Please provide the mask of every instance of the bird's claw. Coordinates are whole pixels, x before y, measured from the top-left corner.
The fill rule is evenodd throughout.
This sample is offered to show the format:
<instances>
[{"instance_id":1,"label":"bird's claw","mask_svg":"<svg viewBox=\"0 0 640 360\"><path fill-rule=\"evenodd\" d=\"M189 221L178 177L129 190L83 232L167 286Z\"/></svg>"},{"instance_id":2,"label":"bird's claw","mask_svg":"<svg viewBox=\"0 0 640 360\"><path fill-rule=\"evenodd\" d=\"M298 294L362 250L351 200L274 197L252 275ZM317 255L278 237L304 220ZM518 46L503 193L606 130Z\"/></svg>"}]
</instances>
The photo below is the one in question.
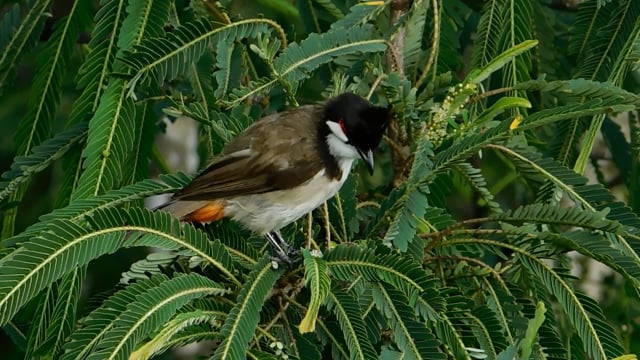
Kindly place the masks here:
<instances>
[{"instance_id":1,"label":"bird's claw","mask_svg":"<svg viewBox=\"0 0 640 360\"><path fill-rule=\"evenodd\" d=\"M293 248L287 243L283 239L279 232L272 232L265 235L276 255L272 257L272 260L281 263L285 263L290 266L292 265L300 259L300 250Z\"/></svg>"}]
</instances>

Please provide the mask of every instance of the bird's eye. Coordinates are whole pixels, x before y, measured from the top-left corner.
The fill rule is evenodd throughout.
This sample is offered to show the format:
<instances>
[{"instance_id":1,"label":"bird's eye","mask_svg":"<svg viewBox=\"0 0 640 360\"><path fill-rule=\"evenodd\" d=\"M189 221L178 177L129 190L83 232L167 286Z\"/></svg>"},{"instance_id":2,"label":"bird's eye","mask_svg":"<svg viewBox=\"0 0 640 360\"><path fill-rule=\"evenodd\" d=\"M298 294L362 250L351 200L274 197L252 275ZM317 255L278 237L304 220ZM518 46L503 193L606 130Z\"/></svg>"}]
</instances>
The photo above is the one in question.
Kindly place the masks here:
<instances>
[{"instance_id":1,"label":"bird's eye","mask_svg":"<svg viewBox=\"0 0 640 360\"><path fill-rule=\"evenodd\" d=\"M344 121L345 120L341 117L340 116L338 123L341 129L346 136L347 131L346 128Z\"/></svg>"}]
</instances>

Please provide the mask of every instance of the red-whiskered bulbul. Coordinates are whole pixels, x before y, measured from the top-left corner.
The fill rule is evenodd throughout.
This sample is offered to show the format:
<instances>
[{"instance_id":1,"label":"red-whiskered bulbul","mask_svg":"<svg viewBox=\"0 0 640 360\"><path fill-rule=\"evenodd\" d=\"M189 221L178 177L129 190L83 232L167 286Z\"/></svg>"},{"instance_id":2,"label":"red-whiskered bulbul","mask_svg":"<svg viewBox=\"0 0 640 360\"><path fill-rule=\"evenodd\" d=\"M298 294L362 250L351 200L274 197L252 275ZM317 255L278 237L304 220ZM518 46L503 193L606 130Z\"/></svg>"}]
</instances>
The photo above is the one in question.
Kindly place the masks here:
<instances>
[{"instance_id":1,"label":"red-whiskered bulbul","mask_svg":"<svg viewBox=\"0 0 640 360\"><path fill-rule=\"evenodd\" d=\"M225 146L220 155L214 158L208 166L185 187L173 195L170 201L159 208L189 222L212 222L228 216L250 230L265 236L281 259L288 261L289 247L279 234L279 229L293 222L318 207L337 193L349 175L353 161L362 158L371 173L374 167L373 153L380 141L390 116L389 109L373 106L366 100L352 93L345 93L322 104L308 105L264 117L247 128Z\"/></svg>"}]
</instances>

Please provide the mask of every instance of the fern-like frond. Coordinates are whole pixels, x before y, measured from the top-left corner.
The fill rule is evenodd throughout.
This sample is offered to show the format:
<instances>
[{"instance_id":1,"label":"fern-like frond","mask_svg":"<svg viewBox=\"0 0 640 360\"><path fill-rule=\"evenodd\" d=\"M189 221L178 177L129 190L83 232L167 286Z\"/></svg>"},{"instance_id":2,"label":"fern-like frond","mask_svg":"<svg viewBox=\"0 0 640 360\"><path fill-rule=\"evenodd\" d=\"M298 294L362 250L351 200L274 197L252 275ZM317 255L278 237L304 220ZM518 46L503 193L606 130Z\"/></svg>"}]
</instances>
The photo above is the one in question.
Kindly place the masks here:
<instances>
[{"instance_id":1,"label":"fern-like frond","mask_svg":"<svg viewBox=\"0 0 640 360\"><path fill-rule=\"evenodd\" d=\"M67 221L55 220L47 226L48 231L41 233L4 258L0 259L0 324L4 324L27 302L39 292L76 267L85 265L90 261L102 255L112 253L124 247L143 246L157 247L169 250L184 250L203 259L204 262L213 265L229 281L240 284L233 274L229 255L212 246L205 234L189 225L183 224L166 213L136 208L128 211L120 209L107 209L95 212L91 218L87 218L91 226L86 227Z\"/></svg>"},{"instance_id":2,"label":"fern-like frond","mask_svg":"<svg viewBox=\"0 0 640 360\"><path fill-rule=\"evenodd\" d=\"M215 99L220 99L225 96L232 85L232 72L234 69L234 64L237 66L241 56L239 50L240 47L231 39L219 41L216 46L216 50L215 65L216 69L213 74L216 81L216 85L214 93Z\"/></svg>"},{"instance_id":3,"label":"fern-like frond","mask_svg":"<svg viewBox=\"0 0 640 360\"><path fill-rule=\"evenodd\" d=\"M409 187L398 201L396 206L400 207L397 213L391 223L385 236L385 241L387 241L402 251L406 251L415 236L417 227L423 217L428 206L428 199L422 189L415 187ZM423 189L428 190L426 186Z\"/></svg>"},{"instance_id":4,"label":"fern-like frond","mask_svg":"<svg viewBox=\"0 0 640 360\"><path fill-rule=\"evenodd\" d=\"M437 336L443 343L447 344L448 349L452 352L454 358L458 360L471 360L466 348L462 334L457 330L452 322L447 317L444 320L435 324L435 332Z\"/></svg>"},{"instance_id":5,"label":"fern-like frond","mask_svg":"<svg viewBox=\"0 0 640 360\"><path fill-rule=\"evenodd\" d=\"M78 88L83 90L73 103L67 122L68 126L72 126L77 123L88 121L93 117L108 86L109 75L112 73L115 56L118 49L116 44L125 13L126 2L120 1L105 1L94 17L95 26L93 28L88 46L88 53L76 75L76 83ZM81 155L82 148L76 147L64 160L64 168L66 169L56 204L57 207L66 206L70 200L78 184L83 162Z\"/></svg>"},{"instance_id":6,"label":"fern-like frond","mask_svg":"<svg viewBox=\"0 0 640 360\"><path fill-rule=\"evenodd\" d=\"M515 86L516 89L538 90L544 92L568 98L567 104L539 111L527 117L518 129L525 130L539 127L548 124L557 123L554 131L558 134L549 149L549 154L565 165L571 165L577 154L577 144L589 124L585 121L575 119L582 116L595 116L611 112L628 111L640 106L640 97L624 90L610 83L603 83L582 79L572 79L574 80L548 82L537 80L526 82ZM592 123L599 120L591 119Z\"/></svg>"},{"instance_id":7,"label":"fern-like frond","mask_svg":"<svg viewBox=\"0 0 640 360\"><path fill-rule=\"evenodd\" d=\"M432 173L424 180L427 181L431 179L441 172L447 172L455 165L467 159L472 155L487 145L498 141L507 137L511 121L507 120L501 122L496 126L480 134L472 133L456 141L449 147L435 155Z\"/></svg>"},{"instance_id":8,"label":"fern-like frond","mask_svg":"<svg viewBox=\"0 0 640 360\"><path fill-rule=\"evenodd\" d=\"M41 315L44 312L51 312L51 315L47 322L46 336L40 347L33 347L40 356L48 355L57 359L62 352L62 346L66 342L67 338L73 331L76 325L76 314L78 306L78 300L81 296L86 273L85 267L80 267L69 272L59 281L46 291L54 291L55 300L50 308L45 306L40 309Z\"/></svg>"},{"instance_id":9,"label":"fern-like frond","mask_svg":"<svg viewBox=\"0 0 640 360\"><path fill-rule=\"evenodd\" d=\"M474 309L471 313L467 314L468 318L472 321L473 325L472 328L477 339L481 349L483 349L485 353L494 354L489 356L489 358L493 358L497 357L497 354L506 349L508 343L505 334L505 330L495 313L485 304Z\"/></svg>"},{"instance_id":10,"label":"fern-like frond","mask_svg":"<svg viewBox=\"0 0 640 360\"><path fill-rule=\"evenodd\" d=\"M532 12L533 14L532 2L528 0L508 0L503 9L503 25L502 32L498 46L502 51L513 48L518 44L529 41L533 38L533 23ZM531 61L531 55L525 51L521 56L512 59L508 65L502 70L502 84L505 86L510 86L530 79Z\"/></svg>"},{"instance_id":11,"label":"fern-like frond","mask_svg":"<svg viewBox=\"0 0 640 360\"><path fill-rule=\"evenodd\" d=\"M61 360L68 360L86 358L94 351L97 345L108 331L113 327L115 320L123 314L129 304L135 301L143 294L154 288L157 288L161 283L170 280L166 275L158 275L147 279L142 279L118 291L105 300L99 307L83 318L79 322L79 328L72 333L68 342L64 345L65 353L61 355Z\"/></svg>"},{"instance_id":12,"label":"fern-like frond","mask_svg":"<svg viewBox=\"0 0 640 360\"><path fill-rule=\"evenodd\" d=\"M46 343L48 325L52 316L52 309L55 305L55 301L57 289L54 285L41 293L35 301L35 311L32 312L32 320L31 325L26 337L27 349L25 352L25 357L32 358L34 357L36 352L42 345Z\"/></svg>"},{"instance_id":13,"label":"fern-like frond","mask_svg":"<svg viewBox=\"0 0 640 360\"><path fill-rule=\"evenodd\" d=\"M579 205L588 210L595 211L599 211L608 208L607 213L607 218L611 220L617 221L624 225L629 227L628 233L637 233L640 228L640 218L622 203L616 201L609 191L599 184L586 185L586 178L561 165L552 159L542 158L536 153L523 153L502 147L496 147L508 155L538 172L558 187Z\"/></svg>"},{"instance_id":14,"label":"fern-like frond","mask_svg":"<svg viewBox=\"0 0 640 360\"><path fill-rule=\"evenodd\" d=\"M482 174L481 170L474 168L470 163L461 163L453 167L463 178L468 185L476 192L484 203L490 210L493 213L498 213L502 211L499 204L495 201L493 195L488 188L486 180Z\"/></svg>"},{"instance_id":15,"label":"fern-like frond","mask_svg":"<svg viewBox=\"0 0 640 360\"><path fill-rule=\"evenodd\" d=\"M415 74L417 65L420 61L423 54L422 43L423 35L425 31L426 16L430 7L428 1L418 0L420 1L414 1L409 12L409 17L403 25L405 33L404 38L403 59L403 63L405 67L404 71L408 74Z\"/></svg>"},{"instance_id":16,"label":"fern-like frond","mask_svg":"<svg viewBox=\"0 0 640 360\"><path fill-rule=\"evenodd\" d=\"M340 9L331 1L333 0L312 0L327 13L331 15L334 19L338 20L344 17L344 15Z\"/></svg>"},{"instance_id":17,"label":"fern-like frond","mask_svg":"<svg viewBox=\"0 0 640 360\"><path fill-rule=\"evenodd\" d=\"M79 179L77 188L73 195L73 199L79 199L102 194L109 190L120 187L125 176L123 170L128 156L133 149L133 129L135 129L135 108L132 99L126 96L126 90L124 81L120 79L113 79L109 84L107 89L101 99L100 104L94 116L89 123L89 130L86 147L83 152L84 162L84 170Z\"/></svg>"},{"instance_id":18,"label":"fern-like frond","mask_svg":"<svg viewBox=\"0 0 640 360\"><path fill-rule=\"evenodd\" d=\"M165 353L168 349L178 349L185 346L193 344L200 343L207 341L214 341L218 334L218 333L212 330L211 326L205 324L203 325L196 325L190 326L175 334L174 334L163 344L164 346L156 351L152 355Z\"/></svg>"},{"instance_id":19,"label":"fern-like frond","mask_svg":"<svg viewBox=\"0 0 640 360\"><path fill-rule=\"evenodd\" d=\"M582 102L586 99L590 100L595 99L601 99L606 103L612 103L633 105L640 106L640 97L636 94L630 92L611 82L600 82L582 78L566 80L547 81L539 79L519 83L513 87L517 90L540 91L559 97L563 97L559 100L569 105L576 105Z\"/></svg>"},{"instance_id":20,"label":"fern-like frond","mask_svg":"<svg viewBox=\"0 0 640 360\"><path fill-rule=\"evenodd\" d=\"M609 6L601 6L598 0L581 1L575 20L571 29L572 35L571 40L568 45L568 50L569 54L576 55L580 58L584 58L584 52L589 49L588 43L594 43L594 38L599 30L604 28L608 22L606 13L610 12Z\"/></svg>"},{"instance_id":21,"label":"fern-like frond","mask_svg":"<svg viewBox=\"0 0 640 360\"><path fill-rule=\"evenodd\" d=\"M477 37L474 43L472 55L472 67L478 68L488 64L495 56L499 50L498 46L500 34L504 26L504 15L502 10L507 2L503 0L489 1L483 6L482 13L477 28Z\"/></svg>"},{"instance_id":22,"label":"fern-like frond","mask_svg":"<svg viewBox=\"0 0 640 360\"><path fill-rule=\"evenodd\" d=\"M608 232L616 234L624 233L623 227L616 221L606 219L609 210L598 211L590 211L577 207L568 207L564 208L557 205L536 203L530 205L522 206L512 211L507 211L503 214L499 214L489 217L492 219L507 221L512 221L533 222L543 224L547 224L564 225Z\"/></svg>"},{"instance_id":23,"label":"fern-like frond","mask_svg":"<svg viewBox=\"0 0 640 360\"><path fill-rule=\"evenodd\" d=\"M421 185L421 181L428 175L433 167L431 159L433 155L432 143L423 138L415 153L415 158L413 162L409 177L406 183L404 193L398 200L394 206L399 207L398 211L390 225L385 237L385 241L389 242L402 251L406 251L416 232L416 227L424 216L428 203L427 195L430 189L427 186Z\"/></svg>"},{"instance_id":24,"label":"fern-like frond","mask_svg":"<svg viewBox=\"0 0 640 360\"><path fill-rule=\"evenodd\" d=\"M135 0L130 2L126 10L128 15L124 20L120 29L120 34L117 45L121 49L128 49L132 46L140 43L141 39L150 38L157 38L164 35L164 26L169 17L169 10L171 3L167 1L157 0Z\"/></svg>"},{"instance_id":25,"label":"fern-like frond","mask_svg":"<svg viewBox=\"0 0 640 360\"><path fill-rule=\"evenodd\" d=\"M232 222L219 224L217 223L208 224L210 225L205 229L211 238L219 240L225 247L235 262L247 269L252 269L255 265L262 255L256 247L247 241L247 234L241 231L240 227L236 224Z\"/></svg>"},{"instance_id":26,"label":"fern-like frond","mask_svg":"<svg viewBox=\"0 0 640 360\"><path fill-rule=\"evenodd\" d=\"M408 305L409 301L402 293L394 289L385 288L382 284L377 284L371 289L374 293L373 298L379 311L389 320L394 341L398 347L403 353L403 358L410 359L444 359L447 357L438 350L439 343L426 327L415 318L414 311Z\"/></svg>"},{"instance_id":27,"label":"fern-like frond","mask_svg":"<svg viewBox=\"0 0 640 360\"><path fill-rule=\"evenodd\" d=\"M337 29L341 28L346 29L357 26L361 26L366 23L374 19L387 9L386 8L385 3L376 1L369 1L357 3L350 8L348 13L342 18L331 24L331 29Z\"/></svg>"},{"instance_id":28,"label":"fern-like frond","mask_svg":"<svg viewBox=\"0 0 640 360\"><path fill-rule=\"evenodd\" d=\"M154 84L158 86L165 80L171 80L182 74L187 73L192 63L196 62L209 47L219 41L255 37L259 33L268 33L275 24L269 19L250 19L240 21L216 28L212 23L203 19L194 21L184 24L176 29L165 37L160 39L146 39L129 51L125 51L119 59L127 66L132 78L128 85L131 92L137 87L139 83L146 85Z\"/></svg>"},{"instance_id":29,"label":"fern-like frond","mask_svg":"<svg viewBox=\"0 0 640 360\"><path fill-rule=\"evenodd\" d=\"M617 244L611 241L606 237L596 232L572 231L560 234L542 233L540 238L565 248L576 251L604 264L624 276L633 283L640 284L640 262L630 256L619 250Z\"/></svg>"},{"instance_id":30,"label":"fern-like frond","mask_svg":"<svg viewBox=\"0 0 640 360\"><path fill-rule=\"evenodd\" d=\"M424 272L419 264L415 262L409 257L396 254L381 255L369 250L354 246L340 245L325 254L327 265L333 277L339 280L349 282L354 280L354 273L371 282L377 282L382 281L391 285L402 292L410 299L416 299L422 296L427 301L419 305L423 309L419 312L430 320L438 320L438 314L443 307L444 301L437 291L435 281Z\"/></svg>"},{"instance_id":31,"label":"fern-like frond","mask_svg":"<svg viewBox=\"0 0 640 360\"><path fill-rule=\"evenodd\" d=\"M502 52L495 56L491 61L481 68L470 73L464 82L474 83L476 84L481 82L488 78L491 74L501 69L505 72L513 71L510 77L516 76L519 68L523 66L520 62L515 62L520 58L526 55L529 50L538 45L538 41L525 39L523 41L512 44ZM507 84L511 86L529 79L527 74L525 78L513 83Z\"/></svg>"},{"instance_id":32,"label":"fern-like frond","mask_svg":"<svg viewBox=\"0 0 640 360\"><path fill-rule=\"evenodd\" d=\"M341 329L349 350L351 359L373 359L378 357L376 352L367 336L365 325L362 319L362 315L355 298L335 288L329 294L327 300L327 308L334 313L340 325Z\"/></svg>"},{"instance_id":33,"label":"fern-like frond","mask_svg":"<svg viewBox=\"0 0 640 360\"><path fill-rule=\"evenodd\" d=\"M213 359L237 359L244 358L247 350L249 341L253 336L257 325L260 319L259 313L267 296L283 272L283 269L274 269L270 258L266 255L256 264L236 299L236 303L226 318L225 322L220 332L221 341L212 358Z\"/></svg>"},{"instance_id":34,"label":"fern-like frond","mask_svg":"<svg viewBox=\"0 0 640 360\"><path fill-rule=\"evenodd\" d=\"M551 109L547 109L539 111L526 118L522 124L517 128L520 130L525 130L542 126L557 122L561 120L570 119L583 116L588 116L601 115L610 112L619 112L630 111L634 109L636 105L627 103L622 99L610 99L606 100L600 99L593 99L580 104L560 106Z\"/></svg>"},{"instance_id":35,"label":"fern-like frond","mask_svg":"<svg viewBox=\"0 0 640 360\"><path fill-rule=\"evenodd\" d=\"M601 121L601 114L620 111L627 111L640 106L637 95L630 93L609 82L605 83L582 79L574 79L567 81L556 81L548 82L537 80L516 85L516 88L536 89L558 96L565 105L559 106L555 105L551 108L542 110L525 119L525 123L529 121L536 123L543 119L557 121L556 115L562 119L572 119L557 123L554 130L556 134L549 147L548 153L564 165L570 166L576 161L578 145L586 129L591 127L590 137L593 137L593 129L598 128ZM583 105L591 106L593 111L588 111ZM580 116L588 116L593 118L578 119ZM531 128L531 125L525 125L523 129Z\"/></svg>"},{"instance_id":36,"label":"fern-like frond","mask_svg":"<svg viewBox=\"0 0 640 360\"><path fill-rule=\"evenodd\" d=\"M57 209L52 212L41 217L41 221L29 227L23 232L5 241L6 246L13 246L27 241L32 237L47 229L50 224L57 220L62 220L74 222L82 221L88 216L101 209L112 208L154 195L175 192L182 188L190 181L190 177L182 173L171 175L161 175L159 180L147 179L120 189L112 190L103 195L75 201L65 208Z\"/></svg>"},{"instance_id":37,"label":"fern-like frond","mask_svg":"<svg viewBox=\"0 0 640 360\"><path fill-rule=\"evenodd\" d=\"M178 309L195 299L206 296L227 294L229 291L209 279L194 273L186 275L179 275L171 279L161 282L158 286L147 291L127 306L127 308L113 323L110 330L106 332L104 336L95 349L87 359L128 359L137 344L152 332L164 326L167 321L172 318Z\"/></svg>"},{"instance_id":38,"label":"fern-like frond","mask_svg":"<svg viewBox=\"0 0 640 360\"><path fill-rule=\"evenodd\" d=\"M27 115L20 122L14 140L18 155L28 155L32 148L48 139L55 110L60 100L63 79L67 70L67 63L72 55L78 33L88 27L91 21L92 3L84 1L74 1L67 16L59 20L55 25L55 29L44 50L39 54L35 77Z\"/></svg>"},{"instance_id":39,"label":"fern-like frond","mask_svg":"<svg viewBox=\"0 0 640 360\"><path fill-rule=\"evenodd\" d=\"M623 1L618 3L618 9L614 12L611 23L601 32L608 33L611 38L607 40L607 45L602 54L597 50L590 51L590 56L600 57L592 73L591 78L610 81L621 86L631 67L630 61L638 55L637 44L640 38L640 3L632 1ZM579 173L584 173L604 119L604 114L591 117L591 122L582 141L578 157L574 167Z\"/></svg>"},{"instance_id":40,"label":"fern-like frond","mask_svg":"<svg viewBox=\"0 0 640 360\"><path fill-rule=\"evenodd\" d=\"M302 334L315 331L315 324L320 307L324 302L330 290L331 284L325 260L318 257L312 256L308 249L304 249L302 252L304 258L305 272L305 285L310 291L311 295L305 316L299 326L299 332Z\"/></svg>"},{"instance_id":41,"label":"fern-like frond","mask_svg":"<svg viewBox=\"0 0 640 360\"><path fill-rule=\"evenodd\" d=\"M129 360L143 360L152 358L154 355L162 353L165 350L177 344L185 344L192 343L202 338L202 334L194 333L193 330L189 331L184 330L198 325L198 329L205 329L211 332L211 328L215 328L217 324L226 314L222 313L208 311L196 310L191 312L183 313L177 315L170 321L163 325L162 329L148 342L139 348L129 356ZM182 337L179 341L176 336ZM197 334L197 338L193 337ZM186 342L188 338L190 341Z\"/></svg>"},{"instance_id":42,"label":"fern-like frond","mask_svg":"<svg viewBox=\"0 0 640 360\"><path fill-rule=\"evenodd\" d=\"M106 1L95 15L95 25L91 34L91 39L89 43L89 51L84 62L79 68L76 80L78 87L83 89L80 95L73 104L68 122L69 125L85 121L91 118L97 109L106 88L118 48L116 44L121 26L126 14L125 10L126 2L118 1Z\"/></svg>"},{"instance_id":43,"label":"fern-like frond","mask_svg":"<svg viewBox=\"0 0 640 360\"><path fill-rule=\"evenodd\" d=\"M73 51L79 32L89 26L93 4L90 2L78 0L73 2L70 7L69 14L56 22L53 34L38 57L35 76L29 101L29 108L25 117L21 119L13 137L16 156L24 156L29 154L33 148L49 138L56 109L61 99L63 79L68 68L67 63L73 55ZM14 223L17 212L15 208L6 212L3 221L2 231L0 237L5 238L13 235L14 229ZM10 196L10 202L21 200L27 186L21 186L19 190Z\"/></svg>"},{"instance_id":44,"label":"fern-like frond","mask_svg":"<svg viewBox=\"0 0 640 360\"><path fill-rule=\"evenodd\" d=\"M152 252L143 259L135 262L130 266L128 271L122 273L120 281L121 284L130 284L135 282L140 279L148 279L153 275L163 273L163 270L178 260L179 254L173 251L163 251L161 252Z\"/></svg>"},{"instance_id":45,"label":"fern-like frond","mask_svg":"<svg viewBox=\"0 0 640 360\"><path fill-rule=\"evenodd\" d=\"M138 106L135 112L136 118L134 119L135 127L131 130L134 137L133 146L122 166L122 171L125 175L122 180L123 185L133 184L149 177L149 160L151 160L157 126L157 116L151 103L145 103Z\"/></svg>"},{"instance_id":46,"label":"fern-like frond","mask_svg":"<svg viewBox=\"0 0 640 360\"><path fill-rule=\"evenodd\" d=\"M342 29L331 30L323 34L314 33L300 43L293 43L282 52L274 61L274 68L279 78L262 81L252 88L241 89L232 93L232 100L228 106L233 107L251 97L266 92L280 81L284 81L289 84L295 89L298 83L309 76L312 71L338 57L382 51L386 49L386 42L382 39L371 39L373 29L369 26L353 27L347 32Z\"/></svg>"},{"instance_id":47,"label":"fern-like frond","mask_svg":"<svg viewBox=\"0 0 640 360\"><path fill-rule=\"evenodd\" d=\"M584 345L584 349L590 358L597 359L608 359L624 354L623 350L610 326L605 323L603 314L598 305L592 299L582 296L571 287L564 278L541 260L523 256L519 256L520 261L534 277L544 285L549 293L556 297L560 305L575 328Z\"/></svg>"},{"instance_id":48,"label":"fern-like frond","mask_svg":"<svg viewBox=\"0 0 640 360\"><path fill-rule=\"evenodd\" d=\"M585 77L602 81L612 81L618 84L622 81L626 72L623 63L628 60L628 55L632 50L636 40L640 35L640 25L637 20L640 16L640 3L630 0L609 3L604 9L589 12L593 7L587 8L587 13L591 15L593 22L604 22L603 26L598 28L595 36L588 39L585 44L589 50L582 59L575 77ZM594 17L603 17L595 21Z\"/></svg>"},{"instance_id":49,"label":"fern-like frond","mask_svg":"<svg viewBox=\"0 0 640 360\"><path fill-rule=\"evenodd\" d=\"M15 158L10 170L1 175L2 180L0 183L0 203L11 194L17 190L20 185L29 181L32 176L46 169L54 162L66 154L66 152L85 138L87 134L87 123L82 123L58 134L52 138L33 148L32 153L27 156L19 156Z\"/></svg>"},{"instance_id":50,"label":"fern-like frond","mask_svg":"<svg viewBox=\"0 0 640 360\"><path fill-rule=\"evenodd\" d=\"M30 0L25 2L24 7L27 11L21 19L21 7L19 3L14 3L12 7L6 12L0 21L0 95L2 95L5 88L9 85L19 59L35 45L47 16L46 14L48 10L51 0Z\"/></svg>"}]
</instances>

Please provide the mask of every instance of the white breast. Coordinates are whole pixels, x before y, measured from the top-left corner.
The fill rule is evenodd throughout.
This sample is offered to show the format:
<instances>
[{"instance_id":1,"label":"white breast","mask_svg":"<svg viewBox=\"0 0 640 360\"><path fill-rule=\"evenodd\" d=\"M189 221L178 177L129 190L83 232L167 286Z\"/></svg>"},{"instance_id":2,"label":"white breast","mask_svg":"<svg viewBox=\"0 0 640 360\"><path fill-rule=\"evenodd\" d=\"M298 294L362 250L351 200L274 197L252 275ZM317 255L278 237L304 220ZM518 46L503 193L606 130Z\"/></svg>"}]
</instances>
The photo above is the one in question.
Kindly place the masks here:
<instances>
[{"instance_id":1,"label":"white breast","mask_svg":"<svg viewBox=\"0 0 640 360\"><path fill-rule=\"evenodd\" d=\"M326 176L324 169L317 173L308 181L295 188L267 193L242 196L227 200L225 206L225 214L249 229L260 234L264 234L281 228L291 223L315 209L332 197L338 192L349 175L353 159L345 159L339 162L342 173L341 179L335 180L330 179Z\"/></svg>"}]
</instances>

